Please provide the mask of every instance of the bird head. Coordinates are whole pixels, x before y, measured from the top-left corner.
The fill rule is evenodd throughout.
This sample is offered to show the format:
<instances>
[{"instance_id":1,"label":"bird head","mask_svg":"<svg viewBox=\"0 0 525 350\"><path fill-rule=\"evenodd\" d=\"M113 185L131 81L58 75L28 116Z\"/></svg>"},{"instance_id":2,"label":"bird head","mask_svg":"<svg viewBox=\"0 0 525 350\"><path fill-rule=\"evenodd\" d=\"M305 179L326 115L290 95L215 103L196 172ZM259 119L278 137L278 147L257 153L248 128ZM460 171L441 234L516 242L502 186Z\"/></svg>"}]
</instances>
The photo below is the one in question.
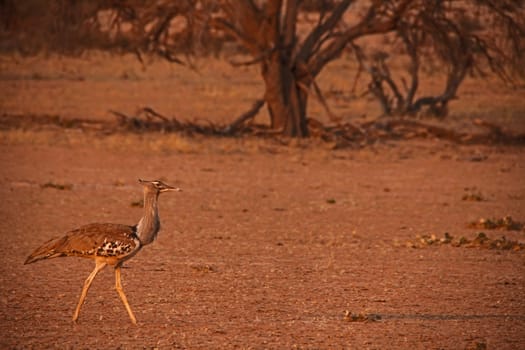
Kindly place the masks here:
<instances>
[{"instance_id":1,"label":"bird head","mask_svg":"<svg viewBox=\"0 0 525 350\"><path fill-rule=\"evenodd\" d=\"M171 191L178 191L176 192L183 191L179 188L178 188L170 186L159 180L155 180L151 181L139 179L139 183L143 185L145 188L154 192L161 193Z\"/></svg>"}]
</instances>

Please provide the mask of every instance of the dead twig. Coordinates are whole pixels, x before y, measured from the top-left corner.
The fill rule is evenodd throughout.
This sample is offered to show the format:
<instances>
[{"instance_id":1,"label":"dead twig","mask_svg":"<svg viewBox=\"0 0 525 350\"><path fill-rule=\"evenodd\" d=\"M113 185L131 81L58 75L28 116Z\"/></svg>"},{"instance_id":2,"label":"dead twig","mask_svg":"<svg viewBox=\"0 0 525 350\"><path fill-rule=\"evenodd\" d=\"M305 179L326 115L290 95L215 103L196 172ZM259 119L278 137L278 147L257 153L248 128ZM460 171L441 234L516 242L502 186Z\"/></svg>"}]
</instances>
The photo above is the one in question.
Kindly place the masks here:
<instances>
[{"instance_id":1,"label":"dead twig","mask_svg":"<svg viewBox=\"0 0 525 350\"><path fill-rule=\"evenodd\" d=\"M332 112L326 100L323 95L321 90L315 80L312 80L312 85L314 89L315 95L316 93L317 98L325 110L327 114L332 122L340 123L341 119L342 118L338 116Z\"/></svg>"},{"instance_id":2,"label":"dead twig","mask_svg":"<svg viewBox=\"0 0 525 350\"><path fill-rule=\"evenodd\" d=\"M150 115L158 118L165 122L169 122L169 119L166 117L157 112L151 108L149 107L143 107L140 111L145 113L148 115Z\"/></svg>"},{"instance_id":3,"label":"dead twig","mask_svg":"<svg viewBox=\"0 0 525 350\"><path fill-rule=\"evenodd\" d=\"M120 120L132 119L131 118L125 114L121 112L112 110L108 110L108 112L114 115Z\"/></svg>"},{"instance_id":4,"label":"dead twig","mask_svg":"<svg viewBox=\"0 0 525 350\"><path fill-rule=\"evenodd\" d=\"M233 134L247 121L254 118L258 113L265 103L265 99L257 99L254 103L250 109L244 113L239 116L236 120L224 128L223 129L224 134Z\"/></svg>"}]
</instances>

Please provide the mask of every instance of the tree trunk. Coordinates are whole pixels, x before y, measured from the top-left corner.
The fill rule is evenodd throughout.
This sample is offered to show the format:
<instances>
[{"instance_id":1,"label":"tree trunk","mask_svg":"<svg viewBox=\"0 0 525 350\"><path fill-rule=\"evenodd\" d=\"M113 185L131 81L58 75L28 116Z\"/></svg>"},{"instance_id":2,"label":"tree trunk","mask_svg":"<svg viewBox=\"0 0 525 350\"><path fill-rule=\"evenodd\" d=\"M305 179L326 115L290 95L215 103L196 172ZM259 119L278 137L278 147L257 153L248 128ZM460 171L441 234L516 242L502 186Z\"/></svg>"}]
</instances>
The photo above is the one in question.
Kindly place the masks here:
<instances>
[{"instance_id":1,"label":"tree trunk","mask_svg":"<svg viewBox=\"0 0 525 350\"><path fill-rule=\"evenodd\" d=\"M308 95L306 89L308 89L308 82L304 79L298 80L291 68L285 63L279 52L275 52L270 55L269 59L262 64L262 75L265 82L265 98L269 111L271 123L271 127L278 130L282 130L283 135L291 137L308 137L306 110Z\"/></svg>"}]
</instances>

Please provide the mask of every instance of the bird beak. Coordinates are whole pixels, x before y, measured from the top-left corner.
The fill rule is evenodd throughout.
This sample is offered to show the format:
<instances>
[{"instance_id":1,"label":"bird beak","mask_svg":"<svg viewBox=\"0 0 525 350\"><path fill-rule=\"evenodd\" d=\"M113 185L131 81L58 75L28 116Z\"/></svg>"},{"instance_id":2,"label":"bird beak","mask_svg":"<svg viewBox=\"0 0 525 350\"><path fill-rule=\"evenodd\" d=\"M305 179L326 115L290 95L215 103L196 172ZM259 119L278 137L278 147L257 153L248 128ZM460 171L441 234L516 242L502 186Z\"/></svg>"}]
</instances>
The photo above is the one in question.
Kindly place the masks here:
<instances>
[{"instance_id":1,"label":"bird beak","mask_svg":"<svg viewBox=\"0 0 525 350\"><path fill-rule=\"evenodd\" d=\"M158 180L154 181L150 181L144 180L139 178L138 181L142 184L155 182L160 183L161 187L159 190L160 193L165 192L171 191L180 192L182 191L182 189L170 186Z\"/></svg>"},{"instance_id":2,"label":"bird beak","mask_svg":"<svg viewBox=\"0 0 525 350\"><path fill-rule=\"evenodd\" d=\"M182 189L181 188L169 187L165 187L167 188L163 188L160 192L166 192L170 191L177 192L182 192Z\"/></svg>"}]
</instances>

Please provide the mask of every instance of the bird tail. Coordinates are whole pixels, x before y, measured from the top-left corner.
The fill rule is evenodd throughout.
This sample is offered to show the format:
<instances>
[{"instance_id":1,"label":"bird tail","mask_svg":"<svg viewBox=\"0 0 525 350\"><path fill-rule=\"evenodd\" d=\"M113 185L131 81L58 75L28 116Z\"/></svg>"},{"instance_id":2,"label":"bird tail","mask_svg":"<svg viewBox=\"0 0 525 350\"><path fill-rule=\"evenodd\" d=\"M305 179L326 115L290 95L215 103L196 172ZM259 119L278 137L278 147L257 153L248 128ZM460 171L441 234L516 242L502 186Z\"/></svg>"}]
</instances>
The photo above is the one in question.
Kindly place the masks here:
<instances>
[{"instance_id":1,"label":"bird tail","mask_svg":"<svg viewBox=\"0 0 525 350\"><path fill-rule=\"evenodd\" d=\"M55 238L48 241L38 248L32 253L28 257L23 264L28 264L36 262L40 260L58 257L66 255L58 249L64 244L66 237L60 238Z\"/></svg>"}]
</instances>

